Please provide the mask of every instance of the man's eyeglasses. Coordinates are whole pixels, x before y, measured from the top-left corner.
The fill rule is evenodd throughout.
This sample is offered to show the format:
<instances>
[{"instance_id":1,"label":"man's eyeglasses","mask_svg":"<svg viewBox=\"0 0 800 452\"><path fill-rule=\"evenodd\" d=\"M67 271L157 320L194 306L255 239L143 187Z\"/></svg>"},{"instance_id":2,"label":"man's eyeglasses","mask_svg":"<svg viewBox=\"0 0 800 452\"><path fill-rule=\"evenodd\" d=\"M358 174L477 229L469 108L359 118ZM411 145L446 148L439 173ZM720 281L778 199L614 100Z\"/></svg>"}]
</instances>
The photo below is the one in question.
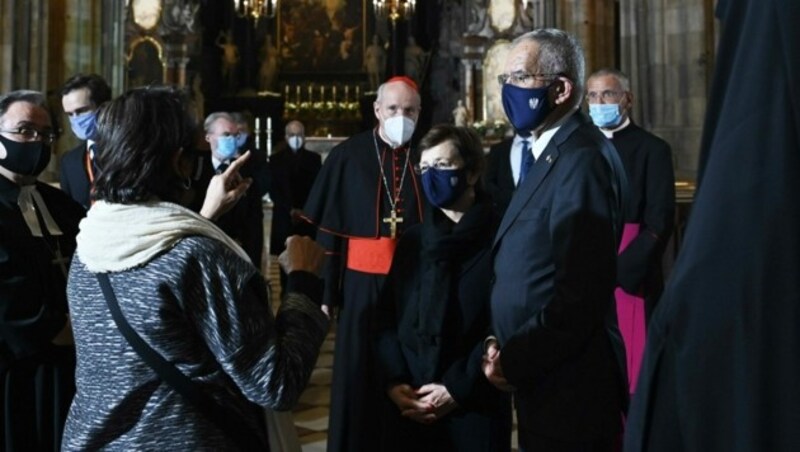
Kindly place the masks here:
<instances>
[{"instance_id":1,"label":"man's eyeglasses","mask_svg":"<svg viewBox=\"0 0 800 452\"><path fill-rule=\"evenodd\" d=\"M587 101L592 102L597 102L601 99L604 101L615 101L619 99L624 92L619 91L609 90L605 90L601 92L591 92L587 93L586 97Z\"/></svg>"},{"instance_id":2,"label":"man's eyeglasses","mask_svg":"<svg viewBox=\"0 0 800 452\"><path fill-rule=\"evenodd\" d=\"M522 72L515 72L510 74L504 73L497 76L498 84L503 85L509 83L513 85L526 85L538 79L543 80L551 79L559 76L561 74L547 74L545 73L533 74Z\"/></svg>"},{"instance_id":3,"label":"man's eyeglasses","mask_svg":"<svg viewBox=\"0 0 800 452\"><path fill-rule=\"evenodd\" d=\"M19 127L15 129L0 129L0 132L18 135L23 137L24 141L41 141L46 144L50 145L56 140L58 136L56 132L50 129L41 131L27 127Z\"/></svg>"}]
</instances>

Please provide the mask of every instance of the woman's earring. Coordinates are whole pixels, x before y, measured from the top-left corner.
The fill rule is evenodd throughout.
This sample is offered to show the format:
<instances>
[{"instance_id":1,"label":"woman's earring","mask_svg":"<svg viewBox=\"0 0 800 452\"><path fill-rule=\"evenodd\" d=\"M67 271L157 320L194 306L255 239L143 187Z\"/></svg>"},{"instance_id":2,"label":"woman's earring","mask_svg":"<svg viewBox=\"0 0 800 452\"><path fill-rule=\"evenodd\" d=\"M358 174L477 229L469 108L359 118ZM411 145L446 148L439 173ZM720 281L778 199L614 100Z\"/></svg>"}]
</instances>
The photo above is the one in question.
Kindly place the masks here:
<instances>
[{"instance_id":1,"label":"woman's earring","mask_svg":"<svg viewBox=\"0 0 800 452\"><path fill-rule=\"evenodd\" d=\"M186 190L190 190L192 186L192 181L191 177L186 177L183 181L183 188Z\"/></svg>"}]
</instances>

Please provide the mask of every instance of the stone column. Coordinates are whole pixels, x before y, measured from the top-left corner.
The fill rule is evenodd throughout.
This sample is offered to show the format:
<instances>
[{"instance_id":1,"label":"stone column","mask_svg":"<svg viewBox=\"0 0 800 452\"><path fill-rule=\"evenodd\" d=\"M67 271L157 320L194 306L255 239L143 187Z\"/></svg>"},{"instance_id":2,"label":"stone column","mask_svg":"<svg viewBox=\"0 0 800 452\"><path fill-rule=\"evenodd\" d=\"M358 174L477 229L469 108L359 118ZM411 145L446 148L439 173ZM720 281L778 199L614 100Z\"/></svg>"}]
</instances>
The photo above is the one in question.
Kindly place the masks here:
<instances>
[{"instance_id":1,"label":"stone column","mask_svg":"<svg viewBox=\"0 0 800 452\"><path fill-rule=\"evenodd\" d=\"M640 125L666 140L672 147L677 177L693 179L696 173L699 154L699 146L705 114L708 85L713 68L714 27L712 0L620 0L621 56L621 69L630 74L634 96L634 118Z\"/></svg>"},{"instance_id":2,"label":"stone column","mask_svg":"<svg viewBox=\"0 0 800 452\"><path fill-rule=\"evenodd\" d=\"M584 48L587 74L596 69L609 66L614 67L616 58L615 51L615 0L561 0L556 16L557 26L573 34L577 37Z\"/></svg>"}]
</instances>

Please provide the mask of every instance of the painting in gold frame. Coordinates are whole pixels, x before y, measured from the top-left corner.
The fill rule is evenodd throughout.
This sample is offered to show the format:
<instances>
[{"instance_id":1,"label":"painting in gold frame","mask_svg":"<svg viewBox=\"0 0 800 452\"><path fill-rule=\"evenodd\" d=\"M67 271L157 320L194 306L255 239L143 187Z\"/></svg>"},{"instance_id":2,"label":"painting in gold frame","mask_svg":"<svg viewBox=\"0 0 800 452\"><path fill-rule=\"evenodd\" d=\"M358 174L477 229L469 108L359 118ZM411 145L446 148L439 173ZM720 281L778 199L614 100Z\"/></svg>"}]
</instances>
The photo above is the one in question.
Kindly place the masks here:
<instances>
[{"instance_id":1,"label":"painting in gold frame","mask_svg":"<svg viewBox=\"0 0 800 452\"><path fill-rule=\"evenodd\" d=\"M278 48L280 55L282 73L354 73L363 71L363 57L368 33L367 26L367 9L366 0L281 0L278 15Z\"/></svg>"}]
</instances>

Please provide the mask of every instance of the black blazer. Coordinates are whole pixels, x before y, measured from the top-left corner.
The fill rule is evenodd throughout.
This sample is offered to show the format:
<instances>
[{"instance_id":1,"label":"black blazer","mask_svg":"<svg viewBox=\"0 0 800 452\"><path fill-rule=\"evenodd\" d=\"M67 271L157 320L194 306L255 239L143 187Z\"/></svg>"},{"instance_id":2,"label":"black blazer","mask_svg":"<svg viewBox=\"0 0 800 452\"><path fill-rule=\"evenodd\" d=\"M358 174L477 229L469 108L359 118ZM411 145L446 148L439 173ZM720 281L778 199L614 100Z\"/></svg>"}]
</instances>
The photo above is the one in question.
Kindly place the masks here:
<instances>
[{"instance_id":1,"label":"black blazer","mask_svg":"<svg viewBox=\"0 0 800 452\"><path fill-rule=\"evenodd\" d=\"M86 209L90 208L90 198L91 184L85 166L85 158L87 150L87 145L85 141L78 146L67 152L61 159L60 178L60 182L61 190L68 194L72 198Z\"/></svg>"},{"instance_id":2,"label":"black blazer","mask_svg":"<svg viewBox=\"0 0 800 452\"><path fill-rule=\"evenodd\" d=\"M615 193L615 179L622 167L612 168L609 155L616 157L614 149L584 114L577 111L564 123L545 149L514 196L498 229L493 248L495 282L491 293L493 322L501 348L501 364L509 383L517 388L516 396L520 444L530 447L538 436L573 441L589 441L612 438L619 434L622 407L621 378L605 323L611 309L615 284L615 261L616 249L615 222L619 217L619 201Z\"/></svg>"},{"instance_id":3,"label":"black blazer","mask_svg":"<svg viewBox=\"0 0 800 452\"><path fill-rule=\"evenodd\" d=\"M502 217L507 207L516 188L510 164L510 153L513 142L513 137L502 141L492 146L487 157L487 167L485 175L485 186L486 190L490 195L497 214Z\"/></svg>"},{"instance_id":4,"label":"black blazer","mask_svg":"<svg viewBox=\"0 0 800 452\"><path fill-rule=\"evenodd\" d=\"M215 224L219 227L228 235L239 243L250 258L255 268L261 268L261 259L264 245L263 228L263 214L262 197L254 182L236 205L216 220ZM205 158L201 159L202 171L195 188L199 198L204 197L210 180L215 174L212 161L208 152ZM253 161L252 157L240 169L241 177L249 177L256 181L259 176L256 172L263 168L258 163ZM202 205L201 201L191 207L197 211Z\"/></svg>"},{"instance_id":5,"label":"black blazer","mask_svg":"<svg viewBox=\"0 0 800 452\"><path fill-rule=\"evenodd\" d=\"M293 223L290 213L292 209L302 209L306 202L312 187L322 165L320 155L302 148L295 153L286 145L283 150L272 155L269 162L270 176L269 194L273 204L273 211L270 241L270 253L278 256L285 248L285 241L288 236L296 234L314 237L315 227L306 221Z\"/></svg>"}]
</instances>

